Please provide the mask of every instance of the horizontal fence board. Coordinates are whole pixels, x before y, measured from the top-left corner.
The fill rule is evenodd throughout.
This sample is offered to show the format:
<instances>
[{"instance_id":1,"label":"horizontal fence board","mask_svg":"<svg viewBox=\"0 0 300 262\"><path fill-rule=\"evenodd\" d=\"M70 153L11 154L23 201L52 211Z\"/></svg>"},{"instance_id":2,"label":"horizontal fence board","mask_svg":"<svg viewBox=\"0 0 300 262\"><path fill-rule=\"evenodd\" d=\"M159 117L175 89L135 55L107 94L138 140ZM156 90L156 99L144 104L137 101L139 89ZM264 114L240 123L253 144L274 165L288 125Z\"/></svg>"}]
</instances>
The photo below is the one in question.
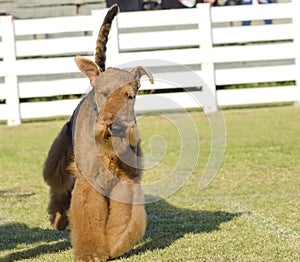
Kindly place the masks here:
<instances>
[{"instance_id":1,"label":"horizontal fence board","mask_svg":"<svg viewBox=\"0 0 300 262\"><path fill-rule=\"evenodd\" d=\"M13 64L8 67L3 67L4 72L8 75L14 73L20 76L37 75L47 75L54 74L71 73L75 73L80 72L76 65L73 57L64 57L60 58L45 58L31 59L17 60L15 64ZM93 60L92 56L87 58L89 58ZM1 64L0 67L1 70Z\"/></svg>"},{"instance_id":2,"label":"horizontal fence board","mask_svg":"<svg viewBox=\"0 0 300 262\"><path fill-rule=\"evenodd\" d=\"M69 79L45 81L25 82L19 84L19 94L20 98L48 97L56 96L60 95L83 94L87 93L90 89L89 81L87 78L77 79ZM153 73L154 83L155 84L151 84L148 79L149 78L143 77L141 80L141 86L140 90L156 90L193 87L202 86L203 82L202 71L190 71L190 73L184 72Z\"/></svg>"},{"instance_id":3,"label":"horizontal fence board","mask_svg":"<svg viewBox=\"0 0 300 262\"><path fill-rule=\"evenodd\" d=\"M7 89L5 84L0 84L0 99L5 99L7 96Z\"/></svg>"},{"instance_id":4,"label":"horizontal fence board","mask_svg":"<svg viewBox=\"0 0 300 262\"><path fill-rule=\"evenodd\" d=\"M284 40L290 40L294 38L294 29L292 24L275 24L271 26L269 25L263 25L254 27L252 26L242 26L219 28L213 28L213 44L224 44L246 42L273 41Z\"/></svg>"},{"instance_id":5,"label":"horizontal fence board","mask_svg":"<svg viewBox=\"0 0 300 262\"><path fill-rule=\"evenodd\" d=\"M140 91L145 90L152 90L150 91L158 90L171 89L175 88L179 88L178 86L173 83L169 81L165 81L161 79L157 79L154 75L154 84L152 84L148 81L150 80L142 80L141 83Z\"/></svg>"},{"instance_id":6,"label":"horizontal fence board","mask_svg":"<svg viewBox=\"0 0 300 262\"><path fill-rule=\"evenodd\" d=\"M199 14L196 9L175 9L171 11L173 12L169 12L167 18L165 10L145 11L134 12L134 13L130 12L126 12L122 13L117 17L118 25L120 29L128 28L149 27L154 27L159 26L157 27L167 26L184 25L197 24L198 22L197 17L199 17Z\"/></svg>"},{"instance_id":7,"label":"horizontal fence board","mask_svg":"<svg viewBox=\"0 0 300 262\"><path fill-rule=\"evenodd\" d=\"M157 90L179 88L195 87L199 87L203 86L204 82L203 72L195 70L193 71L182 67L178 69L184 69L184 71L179 71L177 70L172 72L158 73L152 73L154 80L154 84L151 84L148 79L149 78L142 78L140 91L141 90L153 90L153 89Z\"/></svg>"},{"instance_id":8,"label":"horizontal fence board","mask_svg":"<svg viewBox=\"0 0 300 262\"><path fill-rule=\"evenodd\" d=\"M161 50L155 51L146 51L127 53L121 53L114 57L113 58L113 54L109 54L107 58L108 64L110 66L115 66L124 64L137 62L139 65L143 65L145 67L155 66L157 63L161 66L167 66L171 63L182 65L191 65L195 64L198 65L204 61L205 54L197 48L190 48L188 49Z\"/></svg>"},{"instance_id":9,"label":"horizontal fence board","mask_svg":"<svg viewBox=\"0 0 300 262\"><path fill-rule=\"evenodd\" d=\"M125 33L119 35L119 45L120 51L125 50L138 50L149 49L166 48L170 49L171 48L175 48L195 46L199 46L199 40L197 36L200 32L196 29L187 29L183 30L179 30L165 31L153 32L131 33Z\"/></svg>"},{"instance_id":10,"label":"horizontal fence board","mask_svg":"<svg viewBox=\"0 0 300 262\"><path fill-rule=\"evenodd\" d=\"M6 75L7 75L8 70L7 69L6 65L2 62L0 60L0 77L2 77Z\"/></svg>"},{"instance_id":11,"label":"horizontal fence board","mask_svg":"<svg viewBox=\"0 0 300 262\"><path fill-rule=\"evenodd\" d=\"M138 112L146 111L165 110L193 108L201 107L199 96L201 96L203 92L197 92L173 93L162 94L144 95L139 95L136 100L135 109ZM46 117L67 115L71 115L76 107L80 103L80 98L75 100L62 100L46 102L39 102L21 103L20 105L22 114L22 118L41 118Z\"/></svg>"},{"instance_id":12,"label":"horizontal fence board","mask_svg":"<svg viewBox=\"0 0 300 262\"><path fill-rule=\"evenodd\" d=\"M218 23L234 21L256 20L273 19L280 19L291 18L293 14L293 6L289 3L276 3L278 4L266 5L245 5L229 6L214 8L211 9L211 19L213 23Z\"/></svg>"},{"instance_id":13,"label":"horizontal fence board","mask_svg":"<svg viewBox=\"0 0 300 262\"><path fill-rule=\"evenodd\" d=\"M20 0L17 2L17 6L20 7L39 7L53 5L65 5L75 3L79 1L69 0L53 0L50 2L49 2L46 0L40 0L38 1L34 0L30 0L24 1Z\"/></svg>"},{"instance_id":14,"label":"horizontal fence board","mask_svg":"<svg viewBox=\"0 0 300 262\"><path fill-rule=\"evenodd\" d=\"M204 101L203 97L203 93L199 91L199 92L172 93L160 94L144 95L138 96L136 101L135 108L137 112L147 111L166 110L180 109L191 108L198 108L202 106L198 101Z\"/></svg>"},{"instance_id":15,"label":"horizontal fence board","mask_svg":"<svg viewBox=\"0 0 300 262\"><path fill-rule=\"evenodd\" d=\"M33 102L21 103L20 106L21 114L21 118L27 119L30 118L40 118L56 116L71 115L76 107L79 103L81 99L77 99L71 100L62 100L43 102Z\"/></svg>"},{"instance_id":16,"label":"horizontal fence board","mask_svg":"<svg viewBox=\"0 0 300 262\"><path fill-rule=\"evenodd\" d=\"M14 20L15 28L15 32L16 36L26 35L45 34L50 34L68 32L92 31L94 27L94 21L92 16L74 16L70 17L60 17L50 18L32 19Z\"/></svg>"},{"instance_id":17,"label":"horizontal fence board","mask_svg":"<svg viewBox=\"0 0 300 262\"><path fill-rule=\"evenodd\" d=\"M267 44L239 46L224 46L218 47L208 50L202 51L202 49L192 48L183 49L165 50L147 51L127 53L120 53L115 59L120 64L127 63L130 61L142 61L147 63L146 59L150 64L154 57L158 57L163 66L163 59L166 65L171 62L183 65L187 65L200 64L204 62L208 62L223 63L227 62L252 61L272 60L289 59L295 58L295 45L292 43L279 43L277 44ZM108 57L108 61L111 62L110 57Z\"/></svg>"},{"instance_id":18,"label":"horizontal fence board","mask_svg":"<svg viewBox=\"0 0 300 262\"><path fill-rule=\"evenodd\" d=\"M255 61L274 60L291 59L295 58L296 52L297 52L294 43L275 43L273 44L261 44L253 45L231 46L227 46L217 47L213 48L212 54L207 55L211 62L220 63L245 61Z\"/></svg>"},{"instance_id":19,"label":"horizontal fence board","mask_svg":"<svg viewBox=\"0 0 300 262\"><path fill-rule=\"evenodd\" d=\"M1 77L5 76L5 72L4 71L5 65L3 61L0 61L0 77Z\"/></svg>"},{"instance_id":20,"label":"horizontal fence board","mask_svg":"<svg viewBox=\"0 0 300 262\"><path fill-rule=\"evenodd\" d=\"M258 104L268 103L289 102L294 102L297 90L295 86L287 86L285 87L279 87L259 88L227 90L217 90L217 96L218 102L220 106L230 106Z\"/></svg>"},{"instance_id":21,"label":"horizontal fence board","mask_svg":"<svg viewBox=\"0 0 300 262\"><path fill-rule=\"evenodd\" d=\"M93 51L95 47L94 39L91 35L90 37L84 36L86 37L75 37L52 39L31 40L21 41L16 41L16 53L18 57L35 56L58 55L66 55L70 53L75 53L79 54Z\"/></svg>"},{"instance_id":22,"label":"horizontal fence board","mask_svg":"<svg viewBox=\"0 0 300 262\"><path fill-rule=\"evenodd\" d=\"M256 83L284 81L289 81L297 79L297 73L295 65L284 65L282 66L275 66L255 67L247 68L225 69L220 69L215 71L216 77L216 85L229 85L251 83Z\"/></svg>"},{"instance_id":23,"label":"horizontal fence board","mask_svg":"<svg viewBox=\"0 0 300 262\"><path fill-rule=\"evenodd\" d=\"M0 15L0 36L1 36L5 34L5 30L6 30L8 29L4 26L3 25L3 16L1 17Z\"/></svg>"},{"instance_id":24,"label":"horizontal fence board","mask_svg":"<svg viewBox=\"0 0 300 262\"><path fill-rule=\"evenodd\" d=\"M4 46L2 42L0 42L0 59L3 58L4 54ZM1 76L1 71L0 74ZM0 36L1 38L1 34Z\"/></svg>"},{"instance_id":25,"label":"horizontal fence board","mask_svg":"<svg viewBox=\"0 0 300 262\"><path fill-rule=\"evenodd\" d=\"M87 93L90 88L89 84L89 80L87 78L77 79L69 79L45 81L25 82L19 84L19 94L20 98L48 97L56 96L61 95L82 94Z\"/></svg>"}]
</instances>

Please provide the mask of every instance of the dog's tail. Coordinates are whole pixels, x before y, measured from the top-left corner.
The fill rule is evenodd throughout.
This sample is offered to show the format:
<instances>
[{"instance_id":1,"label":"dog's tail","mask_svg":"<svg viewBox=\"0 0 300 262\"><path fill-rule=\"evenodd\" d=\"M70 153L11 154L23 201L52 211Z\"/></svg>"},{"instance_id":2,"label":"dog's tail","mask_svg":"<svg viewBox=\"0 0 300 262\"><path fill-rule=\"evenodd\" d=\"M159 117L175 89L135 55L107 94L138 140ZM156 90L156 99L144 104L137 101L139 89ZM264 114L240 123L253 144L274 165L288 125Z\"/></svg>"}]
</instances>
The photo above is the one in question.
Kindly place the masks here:
<instances>
[{"instance_id":1,"label":"dog's tail","mask_svg":"<svg viewBox=\"0 0 300 262\"><path fill-rule=\"evenodd\" d=\"M96 43L95 62L99 67L102 71L105 71L106 53L106 47L108 39L108 37L112 23L112 22L115 17L119 12L119 8L117 4L114 4L108 11L104 19L100 29Z\"/></svg>"}]
</instances>

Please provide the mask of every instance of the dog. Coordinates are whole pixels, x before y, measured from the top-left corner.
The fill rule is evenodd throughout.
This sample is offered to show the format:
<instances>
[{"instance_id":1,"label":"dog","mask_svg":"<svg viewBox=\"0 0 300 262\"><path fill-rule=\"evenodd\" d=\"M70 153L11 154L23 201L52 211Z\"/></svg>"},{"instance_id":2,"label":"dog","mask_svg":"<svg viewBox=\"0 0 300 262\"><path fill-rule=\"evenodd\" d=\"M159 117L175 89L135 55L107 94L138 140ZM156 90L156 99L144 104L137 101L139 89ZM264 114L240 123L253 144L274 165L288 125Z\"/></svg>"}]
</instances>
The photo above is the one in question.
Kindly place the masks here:
<instances>
[{"instance_id":1,"label":"dog","mask_svg":"<svg viewBox=\"0 0 300 262\"><path fill-rule=\"evenodd\" d=\"M89 79L92 89L82 100L75 110L69 121L65 124L51 146L44 164L43 175L45 181L50 187L50 202L48 206L49 219L56 230L64 230L70 222L72 248L76 261L104 261L118 257L128 252L135 243L142 238L145 232L147 223L143 193L140 185L142 168L140 138L135 116L134 107L136 96L140 86L140 78L145 75L153 84L153 77L145 68L138 66L130 71L116 68L105 68L106 48L109 33L113 19L119 12L118 6L114 5L108 11L100 28L96 47L95 62L80 56L76 56L75 61L80 71Z\"/></svg>"}]
</instances>

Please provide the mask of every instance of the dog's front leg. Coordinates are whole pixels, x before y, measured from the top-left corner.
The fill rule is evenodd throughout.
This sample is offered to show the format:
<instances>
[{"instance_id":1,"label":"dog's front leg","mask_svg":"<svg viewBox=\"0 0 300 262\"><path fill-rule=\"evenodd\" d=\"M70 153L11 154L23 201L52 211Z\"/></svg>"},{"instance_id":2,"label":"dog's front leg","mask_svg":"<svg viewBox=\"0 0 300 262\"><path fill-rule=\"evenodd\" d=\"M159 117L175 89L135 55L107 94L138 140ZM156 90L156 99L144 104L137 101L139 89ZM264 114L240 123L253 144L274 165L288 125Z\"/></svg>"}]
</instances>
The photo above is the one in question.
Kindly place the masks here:
<instances>
[{"instance_id":1,"label":"dog's front leg","mask_svg":"<svg viewBox=\"0 0 300 262\"><path fill-rule=\"evenodd\" d=\"M136 185L129 185L124 183L120 183L112 190L111 194L108 219L106 227L106 237L109 248L109 254L110 258L116 258L128 252L136 242L142 238L146 229L146 213L144 207L143 200L144 198L143 193L140 187ZM135 202L141 204L130 204Z\"/></svg>"},{"instance_id":2,"label":"dog's front leg","mask_svg":"<svg viewBox=\"0 0 300 262\"><path fill-rule=\"evenodd\" d=\"M108 258L108 250L105 237L105 226L107 218L108 206L107 199L97 191L86 181L84 177L77 177L72 195L70 211L69 213L71 230L71 241L73 248L76 261L106 261Z\"/></svg>"}]
</instances>

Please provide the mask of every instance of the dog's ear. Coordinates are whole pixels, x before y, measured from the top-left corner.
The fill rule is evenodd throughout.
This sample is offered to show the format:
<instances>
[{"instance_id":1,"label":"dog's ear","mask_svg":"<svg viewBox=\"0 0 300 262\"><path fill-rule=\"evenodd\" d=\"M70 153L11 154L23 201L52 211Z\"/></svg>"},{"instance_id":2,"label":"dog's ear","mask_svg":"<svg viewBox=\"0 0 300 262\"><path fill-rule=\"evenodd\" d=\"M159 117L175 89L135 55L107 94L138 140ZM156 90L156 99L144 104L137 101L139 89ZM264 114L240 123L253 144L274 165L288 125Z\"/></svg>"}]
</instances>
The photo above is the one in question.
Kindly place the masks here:
<instances>
[{"instance_id":1,"label":"dog's ear","mask_svg":"<svg viewBox=\"0 0 300 262\"><path fill-rule=\"evenodd\" d=\"M133 74L135 78L135 79L139 81L142 76L144 75L148 76L149 80L152 84L154 84L154 80L152 74L143 67L142 66L138 66L134 68L133 68L131 72L131 74Z\"/></svg>"},{"instance_id":2,"label":"dog's ear","mask_svg":"<svg viewBox=\"0 0 300 262\"><path fill-rule=\"evenodd\" d=\"M75 59L75 61L77 65L81 72L83 72L89 79L91 83L93 83L95 79L99 76L101 72L97 64L90 60L81 56L76 56Z\"/></svg>"}]
</instances>

